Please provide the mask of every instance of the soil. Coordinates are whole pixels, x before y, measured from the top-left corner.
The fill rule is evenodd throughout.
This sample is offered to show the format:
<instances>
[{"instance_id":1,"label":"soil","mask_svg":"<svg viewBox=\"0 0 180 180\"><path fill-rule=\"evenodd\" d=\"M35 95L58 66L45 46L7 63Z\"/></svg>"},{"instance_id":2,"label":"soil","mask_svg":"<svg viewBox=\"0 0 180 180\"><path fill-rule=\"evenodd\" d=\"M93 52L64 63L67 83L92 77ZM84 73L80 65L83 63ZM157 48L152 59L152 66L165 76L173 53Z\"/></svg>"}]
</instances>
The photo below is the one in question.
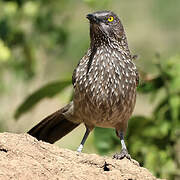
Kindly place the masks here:
<instances>
[{"instance_id":1,"label":"soil","mask_svg":"<svg viewBox=\"0 0 180 180\"><path fill-rule=\"evenodd\" d=\"M56 179L69 180L131 180L156 180L157 178L152 175L146 168L140 167L137 161L125 159L121 160L116 160L109 157L102 157L98 155L94 154L88 154L75 152L67 149L62 149L54 145L40 141L39 141L27 134L0 133L0 180L18 179L19 180L52 180Z\"/></svg>"}]
</instances>

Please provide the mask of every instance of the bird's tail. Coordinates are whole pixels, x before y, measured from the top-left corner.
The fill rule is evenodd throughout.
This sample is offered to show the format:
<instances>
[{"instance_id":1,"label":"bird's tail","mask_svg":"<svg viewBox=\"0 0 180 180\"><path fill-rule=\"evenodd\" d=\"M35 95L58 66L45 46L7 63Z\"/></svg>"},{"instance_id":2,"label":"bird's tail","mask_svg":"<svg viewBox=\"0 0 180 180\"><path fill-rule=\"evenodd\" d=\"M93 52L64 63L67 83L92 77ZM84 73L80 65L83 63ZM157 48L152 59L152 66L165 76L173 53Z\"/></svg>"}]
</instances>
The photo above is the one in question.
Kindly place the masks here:
<instances>
[{"instance_id":1,"label":"bird's tail","mask_svg":"<svg viewBox=\"0 0 180 180\"><path fill-rule=\"evenodd\" d=\"M53 143L60 139L67 134L77 127L80 124L77 124L67 120L63 113L67 112L69 110L70 106L70 104L57 111L45 118L30 130L29 129L28 133L39 140L45 141L46 142Z\"/></svg>"}]
</instances>

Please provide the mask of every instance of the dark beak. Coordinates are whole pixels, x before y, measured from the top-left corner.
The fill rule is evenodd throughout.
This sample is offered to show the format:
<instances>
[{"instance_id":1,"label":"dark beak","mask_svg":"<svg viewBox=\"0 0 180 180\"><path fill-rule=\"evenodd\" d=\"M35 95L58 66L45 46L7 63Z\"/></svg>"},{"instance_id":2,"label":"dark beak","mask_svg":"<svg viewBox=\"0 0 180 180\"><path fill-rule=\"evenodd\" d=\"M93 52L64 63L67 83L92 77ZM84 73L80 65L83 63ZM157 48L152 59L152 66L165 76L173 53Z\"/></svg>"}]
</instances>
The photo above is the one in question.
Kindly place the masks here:
<instances>
[{"instance_id":1,"label":"dark beak","mask_svg":"<svg viewBox=\"0 0 180 180\"><path fill-rule=\"evenodd\" d=\"M85 17L92 23L94 23L98 24L99 23L99 19L93 14L89 14Z\"/></svg>"}]
</instances>

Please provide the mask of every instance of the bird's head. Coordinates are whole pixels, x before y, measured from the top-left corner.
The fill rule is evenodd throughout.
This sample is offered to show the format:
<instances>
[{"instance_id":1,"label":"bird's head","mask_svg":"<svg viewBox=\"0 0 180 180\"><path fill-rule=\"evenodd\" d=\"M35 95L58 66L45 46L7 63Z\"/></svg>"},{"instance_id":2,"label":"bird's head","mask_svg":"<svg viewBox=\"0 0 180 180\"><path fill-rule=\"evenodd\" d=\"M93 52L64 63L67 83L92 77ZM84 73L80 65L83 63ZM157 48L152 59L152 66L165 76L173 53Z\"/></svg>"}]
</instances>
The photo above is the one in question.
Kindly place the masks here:
<instances>
[{"instance_id":1,"label":"bird's head","mask_svg":"<svg viewBox=\"0 0 180 180\"><path fill-rule=\"evenodd\" d=\"M90 31L91 41L95 41L95 43L101 43L107 39L108 38L114 40L120 41L120 40L124 34L124 30L122 25L121 22L117 16L117 15L110 11L100 11L96 12L89 14L86 16L90 22Z\"/></svg>"}]
</instances>

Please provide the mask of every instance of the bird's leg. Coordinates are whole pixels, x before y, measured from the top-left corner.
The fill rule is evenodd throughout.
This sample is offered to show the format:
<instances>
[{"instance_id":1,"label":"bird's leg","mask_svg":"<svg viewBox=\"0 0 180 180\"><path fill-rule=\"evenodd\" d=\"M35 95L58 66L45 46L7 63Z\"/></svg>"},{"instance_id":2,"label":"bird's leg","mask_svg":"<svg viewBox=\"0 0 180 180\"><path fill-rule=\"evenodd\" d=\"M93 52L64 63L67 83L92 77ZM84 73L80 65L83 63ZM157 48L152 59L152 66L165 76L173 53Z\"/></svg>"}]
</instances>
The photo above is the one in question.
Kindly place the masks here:
<instances>
[{"instance_id":1,"label":"bird's leg","mask_svg":"<svg viewBox=\"0 0 180 180\"><path fill-rule=\"evenodd\" d=\"M126 147L124 139L124 135L122 131L119 133L117 132L118 137L120 137L120 138L122 149L120 153L116 153L113 157L115 159L123 159L125 157L130 160L131 160L131 157L128 153L128 151Z\"/></svg>"},{"instance_id":2,"label":"bird's leg","mask_svg":"<svg viewBox=\"0 0 180 180\"><path fill-rule=\"evenodd\" d=\"M88 136L90 132L90 131L86 126L86 131L80 144L77 150L78 152L82 152L84 145Z\"/></svg>"}]
</instances>

